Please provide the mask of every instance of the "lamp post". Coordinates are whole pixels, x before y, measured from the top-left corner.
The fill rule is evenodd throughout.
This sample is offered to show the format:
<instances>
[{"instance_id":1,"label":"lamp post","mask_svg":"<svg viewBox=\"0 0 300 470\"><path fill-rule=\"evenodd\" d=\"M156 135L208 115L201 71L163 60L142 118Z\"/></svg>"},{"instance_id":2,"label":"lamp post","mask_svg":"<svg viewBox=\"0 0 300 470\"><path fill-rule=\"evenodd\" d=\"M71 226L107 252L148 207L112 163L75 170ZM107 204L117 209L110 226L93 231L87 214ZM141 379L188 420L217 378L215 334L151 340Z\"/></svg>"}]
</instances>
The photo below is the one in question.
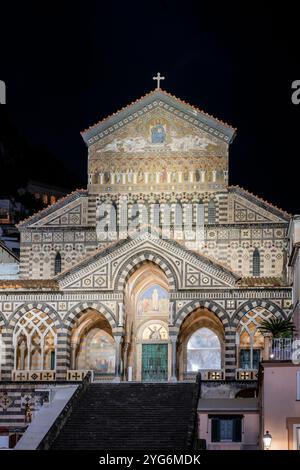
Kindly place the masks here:
<instances>
[{"instance_id":1,"label":"lamp post","mask_svg":"<svg viewBox=\"0 0 300 470\"><path fill-rule=\"evenodd\" d=\"M266 432L263 437L264 448L265 450L269 450L269 449L271 445L272 439L272 435L268 432L270 431L266 431Z\"/></svg>"}]
</instances>

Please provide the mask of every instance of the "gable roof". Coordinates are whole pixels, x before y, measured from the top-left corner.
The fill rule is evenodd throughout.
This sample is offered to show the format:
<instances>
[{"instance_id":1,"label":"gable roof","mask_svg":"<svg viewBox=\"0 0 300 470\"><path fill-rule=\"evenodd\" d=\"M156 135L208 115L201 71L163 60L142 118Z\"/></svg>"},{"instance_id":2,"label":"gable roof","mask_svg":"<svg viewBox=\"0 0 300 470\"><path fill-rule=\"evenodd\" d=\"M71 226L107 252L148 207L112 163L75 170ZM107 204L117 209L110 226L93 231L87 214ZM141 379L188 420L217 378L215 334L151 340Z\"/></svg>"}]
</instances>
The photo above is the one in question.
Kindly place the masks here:
<instances>
[{"instance_id":1,"label":"gable roof","mask_svg":"<svg viewBox=\"0 0 300 470\"><path fill-rule=\"evenodd\" d=\"M258 196L241 187L237 185L229 186L229 192L239 195L247 199L251 202L274 214L276 216L283 219L288 222L293 215L289 213Z\"/></svg>"},{"instance_id":2,"label":"gable roof","mask_svg":"<svg viewBox=\"0 0 300 470\"><path fill-rule=\"evenodd\" d=\"M121 127L129 122L131 122L142 114L158 107L161 107L190 122L203 130L224 141L229 144L233 141L236 133L236 129L224 122L206 113L202 110L161 89L157 89L145 95L116 112L81 132L81 134L87 146L93 145L95 142Z\"/></svg>"},{"instance_id":3,"label":"gable roof","mask_svg":"<svg viewBox=\"0 0 300 470\"><path fill-rule=\"evenodd\" d=\"M42 218L47 216L66 205L71 202L83 196L88 196L88 191L84 189L77 189L77 190L58 200L56 203L49 205L45 208L37 212L20 222L17 226L18 229L23 228L31 224L36 222Z\"/></svg>"}]
</instances>

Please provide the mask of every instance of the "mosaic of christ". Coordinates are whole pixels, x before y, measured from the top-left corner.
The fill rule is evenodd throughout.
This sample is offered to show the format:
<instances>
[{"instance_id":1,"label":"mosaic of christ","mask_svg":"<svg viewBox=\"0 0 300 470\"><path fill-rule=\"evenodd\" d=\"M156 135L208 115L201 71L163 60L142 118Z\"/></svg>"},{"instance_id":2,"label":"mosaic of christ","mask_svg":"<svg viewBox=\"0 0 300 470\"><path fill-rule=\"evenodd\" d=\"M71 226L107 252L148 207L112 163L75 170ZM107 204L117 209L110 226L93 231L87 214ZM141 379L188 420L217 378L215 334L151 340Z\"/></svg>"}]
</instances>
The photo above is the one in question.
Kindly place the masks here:
<instances>
[{"instance_id":1,"label":"mosaic of christ","mask_svg":"<svg viewBox=\"0 0 300 470\"><path fill-rule=\"evenodd\" d=\"M159 315L168 315L169 311L169 295L167 291L158 285L153 285L141 293L138 300L137 305L137 311L138 315L150 315L154 314Z\"/></svg>"}]
</instances>

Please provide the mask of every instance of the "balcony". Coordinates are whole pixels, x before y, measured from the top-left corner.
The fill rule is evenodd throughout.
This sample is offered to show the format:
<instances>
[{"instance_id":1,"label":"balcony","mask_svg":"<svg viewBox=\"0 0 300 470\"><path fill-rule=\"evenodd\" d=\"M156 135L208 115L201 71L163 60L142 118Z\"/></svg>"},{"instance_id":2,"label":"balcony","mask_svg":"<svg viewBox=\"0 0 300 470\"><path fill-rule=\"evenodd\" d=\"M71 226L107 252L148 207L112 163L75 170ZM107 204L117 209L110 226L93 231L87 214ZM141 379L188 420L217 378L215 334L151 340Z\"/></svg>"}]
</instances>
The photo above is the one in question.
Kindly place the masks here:
<instances>
[{"instance_id":1,"label":"balcony","mask_svg":"<svg viewBox=\"0 0 300 470\"><path fill-rule=\"evenodd\" d=\"M270 343L269 352L269 360L276 361L291 361L294 352L296 356L297 349L299 351L299 346L300 346L298 338L273 338ZM298 353L298 357L300 360L300 351Z\"/></svg>"}]
</instances>

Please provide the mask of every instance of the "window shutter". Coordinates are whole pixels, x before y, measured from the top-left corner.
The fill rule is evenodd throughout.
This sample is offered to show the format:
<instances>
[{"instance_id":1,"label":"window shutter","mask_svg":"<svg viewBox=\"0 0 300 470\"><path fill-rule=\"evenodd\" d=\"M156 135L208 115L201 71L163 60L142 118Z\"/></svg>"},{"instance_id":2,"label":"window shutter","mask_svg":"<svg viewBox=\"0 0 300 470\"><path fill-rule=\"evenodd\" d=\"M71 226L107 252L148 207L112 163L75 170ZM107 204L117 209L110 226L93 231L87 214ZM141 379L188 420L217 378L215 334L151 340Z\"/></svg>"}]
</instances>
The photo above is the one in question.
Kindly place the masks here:
<instances>
[{"instance_id":1,"label":"window shutter","mask_svg":"<svg viewBox=\"0 0 300 470\"><path fill-rule=\"evenodd\" d=\"M242 440L242 421L240 418L236 418L234 419L233 420L233 442L241 442Z\"/></svg>"},{"instance_id":2,"label":"window shutter","mask_svg":"<svg viewBox=\"0 0 300 470\"><path fill-rule=\"evenodd\" d=\"M220 442L220 423L219 419L212 419L211 422L211 441L214 442Z\"/></svg>"}]
</instances>

